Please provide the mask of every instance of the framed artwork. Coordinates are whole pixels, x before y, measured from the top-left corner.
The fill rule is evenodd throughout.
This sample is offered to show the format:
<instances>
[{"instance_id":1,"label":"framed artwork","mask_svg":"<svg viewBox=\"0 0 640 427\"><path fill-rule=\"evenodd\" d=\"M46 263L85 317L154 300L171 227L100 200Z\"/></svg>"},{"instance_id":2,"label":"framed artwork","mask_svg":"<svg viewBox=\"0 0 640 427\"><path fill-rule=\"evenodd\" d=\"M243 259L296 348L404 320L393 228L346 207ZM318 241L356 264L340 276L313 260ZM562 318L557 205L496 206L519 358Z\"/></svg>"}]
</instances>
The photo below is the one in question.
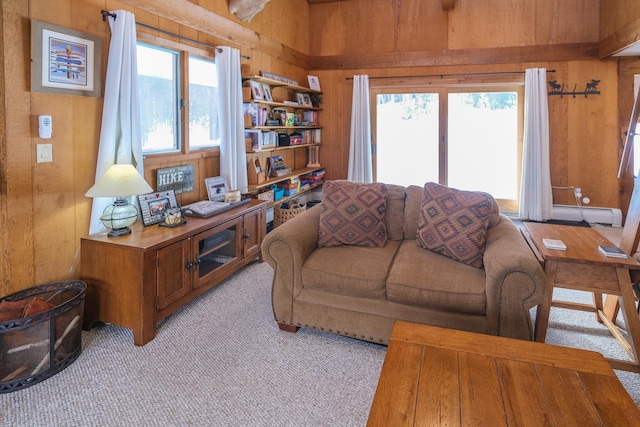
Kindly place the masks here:
<instances>
[{"instance_id":1,"label":"framed artwork","mask_svg":"<svg viewBox=\"0 0 640 427\"><path fill-rule=\"evenodd\" d=\"M219 201L223 202L227 189L227 185L224 177L218 176L218 177L205 178L205 183L208 195L209 201Z\"/></svg>"},{"instance_id":2,"label":"framed artwork","mask_svg":"<svg viewBox=\"0 0 640 427\"><path fill-rule=\"evenodd\" d=\"M310 95L308 93L304 93L306 94L303 94L304 101L304 105L310 107L312 107L313 106Z\"/></svg>"},{"instance_id":3,"label":"framed artwork","mask_svg":"<svg viewBox=\"0 0 640 427\"><path fill-rule=\"evenodd\" d=\"M308 78L309 88L313 90L320 91L321 91L319 80L318 76L316 76L308 75Z\"/></svg>"},{"instance_id":4,"label":"framed artwork","mask_svg":"<svg viewBox=\"0 0 640 427\"><path fill-rule=\"evenodd\" d=\"M174 189L138 196L141 214L144 226L147 226L159 223L163 220L166 212L170 209L179 207L178 206Z\"/></svg>"},{"instance_id":5,"label":"framed artwork","mask_svg":"<svg viewBox=\"0 0 640 427\"><path fill-rule=\"evenodd\" d=\"M298 104L301 105L305 105L304 93L296 93L297 101Z\"/></svg>"},{"instance_id":6,"label":"framed artwork","mask_svg":"<svg viewBox=\"0 0 640 427\"><path fill-rule=\"evenodd\" d=\"M31 30L31 61L32 65L31 80L31 91L71 95L75 95L97 97L101 97L101 38L96 36L35 20L32 20Z\"/></svg>"},{"instance_id":7,"label":"framed artwork","mask_svg":"<svg viewBox=\"0 0 640 427\"><path fill-rule=\"evenodd\" d=\"M264 100L271 102L273 101L272 95L271 93L270 86L266 84L264 84L263 87L263 92Z\"/></svg>"},{"instance_id":8,"label":"framed artwork","mask_svg":"<svg viewBox=\"0 0 640 427\"><path fill-rule=\"evenodd\" d=\"M251 91L252 89L252 95L254 100L263 100L262 88L260 82L250 81Z\"/></svg>"}]
</instances>

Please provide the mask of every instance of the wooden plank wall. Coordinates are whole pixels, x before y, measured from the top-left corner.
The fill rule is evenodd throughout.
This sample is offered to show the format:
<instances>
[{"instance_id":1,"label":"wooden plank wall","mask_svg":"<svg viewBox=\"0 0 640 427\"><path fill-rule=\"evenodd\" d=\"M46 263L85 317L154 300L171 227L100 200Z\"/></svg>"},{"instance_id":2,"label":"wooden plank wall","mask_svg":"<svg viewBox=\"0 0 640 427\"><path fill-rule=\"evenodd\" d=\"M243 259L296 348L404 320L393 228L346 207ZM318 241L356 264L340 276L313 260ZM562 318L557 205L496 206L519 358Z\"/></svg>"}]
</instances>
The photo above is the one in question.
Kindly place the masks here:
<instances>
[{"instance_id":1,"label":"wooden plank wall","mask_svg":"<svg viewBox=\"0 0 640 427\"><path fill-rule=\"evenodd\" d=\"M531 67L544 67L557 72L549 75L549 80L556 80L573 89L575 84L581 91L591 79L600 80L601 95L587 98L549 97L552 159L552 183L556 186L580 186L595 206L620 207L619 184L617 177L620 143L617 106L618 94L618 61L599 59L600 0L538 0L534 2L507 2L500 0L456 1L453 9L444 12L439 1L425 1L373 0L375 7L365 0L352 0L336 3L311 4L311 33L320 35L311 39L312 73L318 74L324 91L323 122L332 124L323 135L325 145L320 156L328 169L328 178L345 177L348 167L348 147L352 83L348 78L356 74L369 74L372 86L382 83L374 77L391 76L406 76L507 71L522 71ZM554 203L575 204L570 191L555 190Z\"/></svg>"},{"instance_id":2,"label":"wooden plank wall","mask_svg":"<svg viewBox=\"0 0 640 427\"><path fill-rule=\"evenodd\" d=\"M613 54L637 39L640 32L640 2L633 0L612 0L601 3L601 10L600 31L602 40L600 44L600 56L604 57ZM640 74L640 60L636 57L624 57L619 60L618 111L618 129L620 140L620 147L624 145L625 134L628 128L634 100L634 74ZM631 169L627 169L620 179L620 206L625 214L629 204L634 185L633 173Z\"/></svg>"},{"instance_id":3,"label":"wooden plank wall","mask_svg":"<svg viewBox=\"0 0 640 427\"><path fill-rule=\"evenodd\" d=\"M50 0L14 0L1 2L0 99L3 105L0 120L0 296L41 283L75 277L79 270L79 239L87 233L91 201L83 195L93 183L103 99L30 92L30 20L36 19L102 37L102 75L104 80L110 32L99 10L132 10L140 22L207 43L237 47L252 60L243 60L255 75L262 69L306 82L307 71L319 76L324 94L322 163L327 166L329 178L345 178L347 170L351 83L345 78L365 73L372 76L517 70L537 65L555 69L558 81L581 85L591 78L601 79L602 96L587 99L552 100L553 163L554 185L580 185L595 204L615 207L618 203L614 171L617 167L614 147L619 138L617 61L598 59L599 27L614 36L622 26L628 32L608 43L613 47L628 38L640 13L636 0L617 0L600 13L600 0L537 0L533 2L494 0L456 0L453 9L443 12L441 0L351 0L308 4L306 0L273 0L249 23L239 21L227 11L227 0L57 0L52 8ZM156 168L194 162L198 175L215 175L219 167L216 153L147 158L145 177L154 186ZM38 114L53 115L53 163L35 164ZM203 187L182 199L186 202L203 197ZM150 37L163 37L152 32L138 30Z\"/></svg>"},{"instance_id":4,"label":"wooden plank wall","mask_svg":"<svg viewBox=\"0 0 640 427\"><path fill-rule=\"evenodd\" d=\"M0 124L0 295L6 295L37 284L78 277L80 238L88 232L91 201L83 195L94 181L103 98L46 94L30 91L30 21L34 19L99 36L102 40L102 77L104 82L110 34L108 23L102 21L100 10L127 10L135 13L137 21L209 44L233 46L252 59L242 61L249 64L252 73L266 70L306 81L308 56L308 5L306 0L292 0L285 2L271 2L249 23L241 22L227 11L227 0L165 1L57 0L53 8L49 0L13 0L2 2L2 44L0 72L2 111ZM145 159L145 178L155 187L155 172L157 168L191 163L195 165L197 187L194 192L185 194L182 200L185 204L206 197L206 190L200 182L206 177L217 175L219 171L219 152L195 153L179 156L161 156ZM54 136L48 141L39 140L37 130L37 117L41 114L52 114ZM50 141L53 145L53 163L37 163L35 159L35 144ZM152 38L161 35L138 27L138 32Z\"/></svg>"}]
</instances>

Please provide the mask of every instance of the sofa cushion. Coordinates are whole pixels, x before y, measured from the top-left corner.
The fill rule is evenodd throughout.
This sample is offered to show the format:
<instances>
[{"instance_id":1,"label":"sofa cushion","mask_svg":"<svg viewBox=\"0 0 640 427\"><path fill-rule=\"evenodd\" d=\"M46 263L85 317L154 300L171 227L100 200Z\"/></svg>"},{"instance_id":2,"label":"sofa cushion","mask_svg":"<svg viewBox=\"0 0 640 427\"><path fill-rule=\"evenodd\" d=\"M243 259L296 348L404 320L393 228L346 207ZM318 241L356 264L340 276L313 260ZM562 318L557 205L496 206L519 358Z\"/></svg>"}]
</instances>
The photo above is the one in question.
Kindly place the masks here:
<instances>
[{"instance_id":1,"label":"sofa cushion","mask_svg":"<svg viewBox=\"0 0 640 427\"><path fill-rule=\"evenodd\" d=\"M416 235L420 216L422 200L423 188L422 186L410 185L405 190L404 217L403 222L404 238L411 239L416 239ZM488 228L491 228L498 224L500 220L500 214L498 205L494 201L489 219L489 223Z\"/></svg>"},{"instance_id":2,"label":"sofa cushion","mask_svg":"<svg viewBox=\"0 0 640 427\"><path fill-rule=\"evenodd\" d=\"M401 244L390 270L387 280L387 299L397 303L446 311L479 315L486 315L486 278L485 271L456 261L435 252L427 251L417 246L414 240L407 239Z\"/></svg>"},{"instance_id":3,"label":"sofa cushion","mask_svg":"<svg viewBox=\"0 0 640 427\"><path fill-rule=\"evenodd\" d=\"M404 237L408 239L416 239L421 207L423 186L411 185L405 189L405 203L403 227Z\"/></svg>"},{"instance_id":4,"label":"sofa cushion","mask_svg":"<svg viewBox=\"0 0 640 427\"><path fill-rule=\"evenodd\" d=\"M318 248L309 255L302 268L302 283L304 288L351 296L370 298L384 298L386 293L385 286L387 275L395 254L400 245L400 241L388 241L384 247L376 248L345 245L325 248Z\"/></svg>"},{"instance_id":5,"label":"sofa cushion","mask_svg":"<svg viewBox=\"0 0 640 427\"><path fill-rule=\"evenodd\" d=\"M495 201L490 195L482 192L464 191L444 186L431 182L424 185L416 242L419 246L480 269L483 265L483 255L485 244L485 237Z\"/></svg>"},{"instance_id":6,"label":"sofa cushion","mask_svg":"<svg viewBox=\"0 0 640 427\"><path fill-rule=\"evenodd\" d=\"M387 235L385 221L387 186L381 183L362 184L344 180L327 181L323 187L323 199L320 219L318 247L329 247L341 245L351 245L373 247L379 247L384 246L387 240Z\"/></svg>"},{"instance_id":7,"label":"sofa cushion","mask_svg":"<svg viewBox=\"0 0 640 427\"><path fill-rule=\"evenodd\" d=\"M405 199L405 188L401 186L392 184L387 184L387 203L385 215L385 223L387 234L387 238L390 240L403 240L404 236L403 227L404 221Z\"/></svg>"}]
</instances>

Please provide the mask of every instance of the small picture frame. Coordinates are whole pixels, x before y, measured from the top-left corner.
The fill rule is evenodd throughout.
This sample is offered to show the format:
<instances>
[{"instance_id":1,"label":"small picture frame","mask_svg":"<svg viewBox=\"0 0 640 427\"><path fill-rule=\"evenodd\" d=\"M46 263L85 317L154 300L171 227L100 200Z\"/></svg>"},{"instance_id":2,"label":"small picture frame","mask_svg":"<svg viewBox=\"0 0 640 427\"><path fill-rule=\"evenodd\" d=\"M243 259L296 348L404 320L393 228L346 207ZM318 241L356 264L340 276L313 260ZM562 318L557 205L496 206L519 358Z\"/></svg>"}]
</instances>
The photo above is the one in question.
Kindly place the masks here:
<instances>
[{"instance_id":1,"label":"small picture frame","mask_svg":"<svg viewBox=\"0 0 640 427\"><path fill-rule=\"evenodd\" d=\"M321 91L319 80L318 76L316 76L308 75L309 88L313 90L320 91Z\"/></svg>"},{"instance_id":2,"label":"small picture frame","mask_svg":"<svg viewBox=\"0 0 640 427\"><path fill-rule=\"evenodd\" d=\"M296 93L297 101L298 104L301 105L305 105L304 93Z\"/></svg>"},{"instance_id":3,"label":"small picture frame","mask_svg":"<svg viewBox=\"0 0 640 427\"><path fill-rule=\"evenodd\" d=\"M207 191L209 201L219 201L223 202L227 188L226 180L220 176L215 177L207 178L205 180L205 184Z\"/></svg>"},{"instance_id":4,"label":"small picture frame","mask_svg":"<svg viewBox=\"0 0 640 427\"><path fill-rule=\"evenodd\" d=\"M273 102L272 94L271 93L270 86L266 84L263 84L262 89L263 87L263 96L265 101Z\"/></svg>"},{"instance_id":5,"label":"small picture frame","mask_svg":"<svg viewBox=\"0 0 640 427\"><path fill-rule=\"evenodd\" d=\"M304 93L306 94L303 94L304 101L304 105L308 107L312 107L313 106L310 95L308 93Z\"/></svg>"},{"instance_id":6,"label":"small picture frame","mask_svg":"<svg viewBox=\"0 0 640 427\"><path fill-rule=\"evenodd\" d=\"M261 100L265 99L263 97L262 88L260 83L254 81L250 81L250 85L252 92L252 96L254 100Z\"/></svg>"},{"instance_id":7,"label":"small picture frame","mask_svg":"<svg viewBox=\"0 0 640 427\"><path fill-rule=\"evenodd\" d=\"M137 196L138 197L142 219L144 227L159 223L163 220L167 210L179 207L176 198L174 189Z\"/></svg>"}]
</instances>

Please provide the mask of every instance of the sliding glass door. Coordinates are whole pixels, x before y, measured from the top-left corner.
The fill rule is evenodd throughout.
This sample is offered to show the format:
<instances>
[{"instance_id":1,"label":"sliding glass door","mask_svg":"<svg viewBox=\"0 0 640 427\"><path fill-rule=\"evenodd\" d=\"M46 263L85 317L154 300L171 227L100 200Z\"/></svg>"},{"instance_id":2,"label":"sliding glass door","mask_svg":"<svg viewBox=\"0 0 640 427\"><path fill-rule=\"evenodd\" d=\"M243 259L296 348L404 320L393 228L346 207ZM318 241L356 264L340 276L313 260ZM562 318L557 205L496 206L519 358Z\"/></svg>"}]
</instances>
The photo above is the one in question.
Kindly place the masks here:
<instances>
[{"instance_id":1,"label":"sliding glass door","mask_svg":"<svg viewBox=\"0 0 640 427\"><path fill-rule=\"evenodd\" d=\"M378 94L376 100L376 107L377 125L375 132L377 142L376 146L374 168L377 181L407 186L413 184L439 180L439 93L397 93L395 94Z\"/></svg>"},{"instance_id":2,"label":"sliding glass door","mask_svg":"<svg viewBox=\"0 0 640 427\"><path fill-rule=\"evenodd\" d=\"M374 167L375 181L404 185L420 185L430 181L465 190L483 191L493 195L503 212L517 212L520 178L522 148L523 86L499 87L494 85L486 87L449 87L429 88L429 93L422 88L373 90Z\"/></svg>"}]
</instances>

